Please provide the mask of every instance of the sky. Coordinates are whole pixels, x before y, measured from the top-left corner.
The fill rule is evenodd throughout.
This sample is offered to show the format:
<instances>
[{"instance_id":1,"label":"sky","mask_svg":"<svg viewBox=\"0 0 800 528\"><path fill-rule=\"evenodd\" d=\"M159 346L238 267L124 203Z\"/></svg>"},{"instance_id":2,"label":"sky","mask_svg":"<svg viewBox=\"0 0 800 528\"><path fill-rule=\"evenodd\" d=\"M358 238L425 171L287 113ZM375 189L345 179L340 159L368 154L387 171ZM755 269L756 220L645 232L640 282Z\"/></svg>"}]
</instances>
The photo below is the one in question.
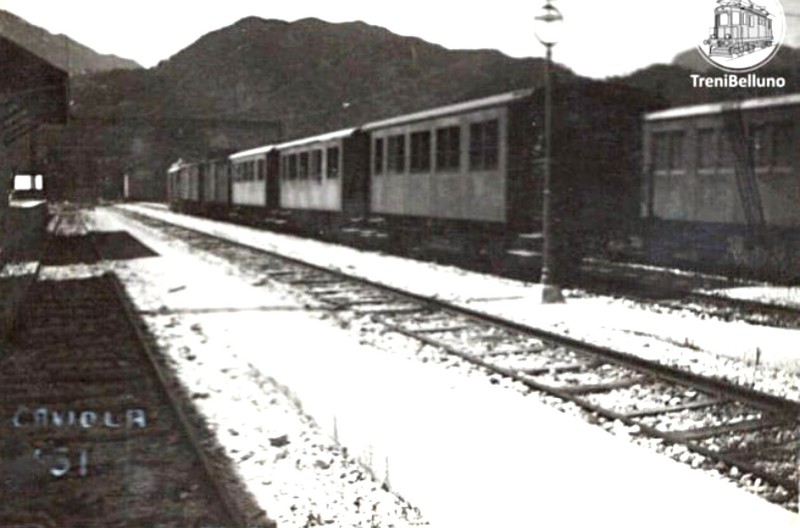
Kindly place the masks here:
<instances>
[{"instance_id":1,"label":"sky","mask_svg":"<svg viewBox=\"0 0 800 528\"><path fill-rule=\"evenodd\" d=\"M63 33L101 53L109 53L135 60L146 67L151 67L188 46L205 34L250 15L292 21L313 16L331 22L361 21L386 28L397 34L417 37L453 49L496 49L512 57L541 57L545 53L534 35L533 20L545 0L493 0L489 2L455 2L451 0L405 0L398 2L366 2L354 0L295 0L278 2L266 0L223 0L201 1L167 0L0 0L0 7L56 34ZM656 62L670 62L677 53L697 46L713 24L713 10L717 0L552 0L565 17L563 38L554 49L554 58L580 74L597 78L628 73ZM787 43L800 47L800 16L787 17ZM784 11L800 15L800 0L782 0ZM763 5L781 0L754 0Z\"/></svg>"}]
</instances>

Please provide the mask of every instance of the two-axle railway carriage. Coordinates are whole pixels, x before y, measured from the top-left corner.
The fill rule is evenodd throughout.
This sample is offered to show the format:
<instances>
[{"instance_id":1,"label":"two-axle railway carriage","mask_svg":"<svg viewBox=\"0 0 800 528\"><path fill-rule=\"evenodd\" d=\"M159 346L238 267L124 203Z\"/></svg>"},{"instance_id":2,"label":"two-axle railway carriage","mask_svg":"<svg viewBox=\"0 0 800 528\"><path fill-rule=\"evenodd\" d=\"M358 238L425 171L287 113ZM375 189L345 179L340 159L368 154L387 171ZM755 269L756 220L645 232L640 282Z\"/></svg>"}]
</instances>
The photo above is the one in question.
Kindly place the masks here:
<instances>
[{"instance_id":1,"label":"two-axle railway carriage","mask_svg":"<svg viewBox=\"0 0 800 528\"><path fill-rule=\"evenodd\" d=\"M171 206L177 210L192 213L200 212L202 202L201 183L199 175L200 171L200 164L194 163L189 163L179 160L170 167L168 171L168 194Z\"/></svg>"},{"instance_id":2,"label":"two-axle railway carriage","mask_svg":"<svg viewBox=\"0 0 800 528\"><path fill-rule=\"evenodd\" d=\"M774 42L771 14L764 8L754 4L749 0L719 0L719 5L715 10L715 25L711 30L709 38L703 42L709 46L709 56L733 57L771 46Z\"/></svg>"},{"instance_id":3,"label":"two-axle railway carriage","mask_svg":"<svg viewBox=\"0 0 800 528\"><path fill-rule=\"evenodd\" d=\"M223 158L205 162L200 165L199 174L204 212L212 216L224 216L230 204L231 187L229 165L227 159Z\"/></svg>"},{"instance_id":4,"label":"two-axle railway carriage","mask_svg":"<svg viewBox=\"0 0 800 528\"><path fill-rule=\"evenodd\" d=\"M531 106L532 90L523 90L366 124L361 128L369 135L370 151L369 178L369 208L371 215L383 217L401 244L430 244L470 253L502 250L509 225L521 230L541 202L533 191L537 184L530 162L533 133Z\"/></svg>"},{"instance_id":5,"label":"two-axle railway carriage","mask_svg":"<svg viewBox=\"0 0 800 528\"><path fill-rule=\"evenodd\" d=\"M467 255L486 254L504 259L503 252L519 243L521 236L533 240L541 230L544 130L544 95L541 91L523 90L371 123L361 128L370 135L370 213L384 218L392 233L407 234L400 243L418 244L427 239L435 246L448 245ZM651 109L640 93L612 84L587 82L558 86L554 103L552 182L557 247L566 259L599 249L610 234L636 218L635 204L638 186L635 176L640 142L638 117L643 109Z\"/></svg>"},{"instance_id":6,"label":"two-axle railway carriage","mask_svg":"<svg viewBox=\"0 0 800 528\"><path fill-rule=\"evenodd\" d=\"M297 140L277 145L274 150L278 153L280 208L291 215L290 222L296 226L301 226L305 230L324 235L332 233L343 225L364 216L367 197L366 174L367 145L365 136L356 129L352 128L317 136Z\"/></svg>"},{"instance_id":7,"label":"two-axle railway carriage","mask_svg":"<svg viewBox=\"0 0 800 528\"><path fill-rule=\"evenodd\" d=\"M277 207L277 189L274 184L274 178L267 177L275 172L275 158L273 145L269 145L230 155L231 205L236 209L246 211L253 208L270 210Z\"/></svg>"},{"instance_id":8,"label":"two-axle railway carriage","mask_svg":"<svg viewBox=\"0 0 800 528\"><path fill-rule=\"evenodd\" d=\"M649 257L664 262L689 261L718 270L726 268L782 278L800 277L800 94L678 108L647 114L644 123L645 162L643 215L648 225L646 236Z\"/></svg>"}]
</instances>

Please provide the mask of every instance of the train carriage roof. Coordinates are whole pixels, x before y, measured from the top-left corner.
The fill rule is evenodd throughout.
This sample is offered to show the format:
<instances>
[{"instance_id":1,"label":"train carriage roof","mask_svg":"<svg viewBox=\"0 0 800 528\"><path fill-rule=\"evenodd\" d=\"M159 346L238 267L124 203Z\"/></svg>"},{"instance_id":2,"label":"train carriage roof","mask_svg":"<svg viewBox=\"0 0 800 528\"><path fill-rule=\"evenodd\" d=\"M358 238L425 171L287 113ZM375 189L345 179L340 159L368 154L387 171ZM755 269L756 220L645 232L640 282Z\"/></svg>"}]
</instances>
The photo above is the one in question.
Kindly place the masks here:
<instances>
[{"instance_id":1,"label":"train carriage roof","mask_svg":"<svg viewBox=\"0 0 800 528\"><path fill-rule=\"evenodd\" d=\"M279 144L275 146L275 150L282 150L290 148L302 146L314 143L318 143L349 137L351 136L359 130L358 128L349 128L318 135L294 140Z\"/></svg>"},{"instance_id":2,"label":"train carriage roof","mask_svg":"<svg viewBox=\"0 0 800 528\"><path fill-rule=\"evenodd\" d=\"M359 130L357 128L349 128L309 137L301 138L278 144L272 144L251 149L235 153L229 156L230 160L235 162L256 156L286 149L315 143L319 143L337 139L349 137Z\"/></svg>"},{"instance_id":3,"label":"train carriage roof","mask_svg":"<svg viewBox=\"0 0 800 528\"><path fill-rule=\"evenodd\" d=\"M484 98L446 106L424 111L413 113L373 122L364 125L360 128L365 131L370 131L408 123L410 122L419 121L476 110L483 108L495 106L500 106L530 97L534 92L533 88L500 94Z\"/></svg>"},{"instance_id":4,"label":"train carriage roof","mask_svg":"<svg viewBox=\"0 0 800 528\"><path fill-rule=\"evenodd\" d=\"M796 93L786 95L748 99L741 101L726 101L717 103L678 107L646 114L644 118L647 121L661 121L665 120L717 114L728 111L739 111L775 107L796 105L800 104L800 93Z\"/></svg>"},{"instance_id":5,"label":"train carriage roof","mask_svg":"<svg viewBox=\"0 0 800 528\"><path fill-rule=\"evenodd\" d=\"M270 152L276 148L275 145L267 145L247 150L234 153L230 155L228 159L231 161L236 161L247 158L255 156L262 154L266 154Z\"/></svg>"}]
</instances>

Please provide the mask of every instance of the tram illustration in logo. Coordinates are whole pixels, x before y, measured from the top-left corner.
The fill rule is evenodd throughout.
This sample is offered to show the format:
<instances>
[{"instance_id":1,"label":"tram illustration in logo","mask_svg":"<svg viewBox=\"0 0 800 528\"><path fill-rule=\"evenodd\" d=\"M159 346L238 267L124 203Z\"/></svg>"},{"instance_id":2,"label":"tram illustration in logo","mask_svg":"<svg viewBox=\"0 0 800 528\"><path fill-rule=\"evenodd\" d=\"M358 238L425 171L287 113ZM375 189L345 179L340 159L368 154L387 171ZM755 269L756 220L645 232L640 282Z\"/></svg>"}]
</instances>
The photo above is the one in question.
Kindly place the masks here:
<instances>
[{"instance_id":1,"label":"tram illustration in logo","mask_svg":"<svg viewBox=\"0 0 800 528\"><path fill-rule=\"evenodd\" d=\"M774 57L782 42L785 24L783 10L779 0L759 0L760 4L750 0L717 0L717 5L714 11L714 26L710 28L710 33L698 48L702 56L713 65L723 70L731 72L743 72L752 71L762 66Z\"/></svg>"}]
</instances>

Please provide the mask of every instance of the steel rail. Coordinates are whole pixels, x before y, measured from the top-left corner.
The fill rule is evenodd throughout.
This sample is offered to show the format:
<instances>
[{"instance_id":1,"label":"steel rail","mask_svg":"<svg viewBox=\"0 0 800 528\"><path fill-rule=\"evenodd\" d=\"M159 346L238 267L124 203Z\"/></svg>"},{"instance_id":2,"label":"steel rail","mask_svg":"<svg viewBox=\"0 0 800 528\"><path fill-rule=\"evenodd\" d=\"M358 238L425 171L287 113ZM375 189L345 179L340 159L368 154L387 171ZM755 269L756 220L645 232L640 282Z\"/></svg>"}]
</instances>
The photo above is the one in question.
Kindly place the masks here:
<instances>
[{"instance_id":1,"label":"steel rail","mask_svg":"<svg viewBox=\"0 0 800 528\"><path fill-rule=\"evenodd\" d=\"M169 380L159 363L148 335L140 323L135 306L117 275L112 272L104 272L101 277L109 282L124 312L126 324L132 331L146 362L148 368L156 378L157 389L166 400L170 408L175 415L185 437L189 442L203 469L228 518L233 522L232 528L247 528L254 525L248 520L237 505L235 500L221 482L213 463L208 456L201 440L185 411L177 394L171 389ZM98 246L92 242L91 246L97 257L97 262L103 261L102 254ZM82 213L76 212L84 230L89 233Z\"/></svg>"},{"instance_id":2,"label":"steel rail","mask_svg":"<svg viewBox=\"0 0 800 528\"><path fill-rule=\"evenodd\" d=\"M175 414L185 436L188 440L201 463L205 473L228 516L233 522L235 528L246 528L252 525L244 515L227 489L221 482L213 463L207 455L200 438L190 420L186 414L178 397L170 387L169 380L159 364L155 353L146 333L139 323L134 306L118 277L112 273L106 273L102 276L111 283L124 310L126 322L134 333L149 367L158 381L157 386L168 402L171 409Z\"/></svg>"},{"instance_id":3,"label":"steel rail","mask_svg":"<svg viewBox=\"0 0 800 528\"><path fill-rule=\"evenodd\" d=\"M412 300L427 307L453 314L460 315L475 321L489 324L538 339L552 346L568 348L604 358L606 361L656 375L662 379L687 385L712 394L733 396L763 410L792 416L796 420L800 420L800 402L786 399L739 385L723 379L704 376L671 366L638 357L632 354L615 350L526 325L440 299L433 298L345 272L340 270L308 262L298 258L284 255L242 242L203 232L197 229L180 226L138 213L134 213L154 221L182 229L211 239L223 241L227 244L263 254L270 257L360 284L386 291L403 298Z\"/></svg>"},{"instance_id":4,"label":"steel rail","mask_svg":"<svg viewBox=\"0 0 800 528\"><path fill-rule=\"evenodd\" d=\"M621 366L676 385L697 389L718 399L744 403L766 412L768 416L762 418L763 428L785 425L796 425L800 415L800 403L735 384L723 379L704 376L652 361L630 354L567 337L445 301L429 297L331 268L281 254L255 246L161 220L147 216L148 220L164 224L267 256L303 268L331 275L347 281L392 293L399 301L410 300L428 310L460 316L476 323L489 325L537 339L552 347L561 347L600 358L605 362ZM782 487L793 496L797 495L796 483L768 473L751 464L737 459L730 453L722 453L709 449L682 436L687 431L664 431L635 421L635 417L599 406L581 398L582 394L536 382L518 371L496 365L424 335L386 322L381 322L391 330L439 349L477 365L522 383L535 390L550 394L611 420L617 420L631 427L638 427L645 435L683 446L705 457L736 467L761 479ZM345 301L340 308L348 308Z\"/></svg>"},{"instance_id":5,"label":"steel rail","mask_svg":"<svg viewBox=\"0 0 800 528\"><path fill-rule=\"evenodd\" d=\"M573 403L586 410L592 412L610 420L619 421L630 427L636 427L647 436L658 438L674 444L679 444L699 454L711 459L720 461L732 466L736 466L742 470L764 480L783 487L789 493L793 496L797 494L796 485L797 484L763 471L754 465L737 460L734 456L712 450L682 438L682 431L663 431L651 426L637 422L634 417L629 416L625 413L612 410L590 402L580 397L581 394L573 392L566 388L555 387L535 381L516 370L492 364L475 355L466 353L448 345L394 325L387 325L395 332L437 348L443 349L452 355L523 384L533 390L549 394ZM764 425L772 426L781 425L780 421Z\"/></svg>"}]
</instances>

